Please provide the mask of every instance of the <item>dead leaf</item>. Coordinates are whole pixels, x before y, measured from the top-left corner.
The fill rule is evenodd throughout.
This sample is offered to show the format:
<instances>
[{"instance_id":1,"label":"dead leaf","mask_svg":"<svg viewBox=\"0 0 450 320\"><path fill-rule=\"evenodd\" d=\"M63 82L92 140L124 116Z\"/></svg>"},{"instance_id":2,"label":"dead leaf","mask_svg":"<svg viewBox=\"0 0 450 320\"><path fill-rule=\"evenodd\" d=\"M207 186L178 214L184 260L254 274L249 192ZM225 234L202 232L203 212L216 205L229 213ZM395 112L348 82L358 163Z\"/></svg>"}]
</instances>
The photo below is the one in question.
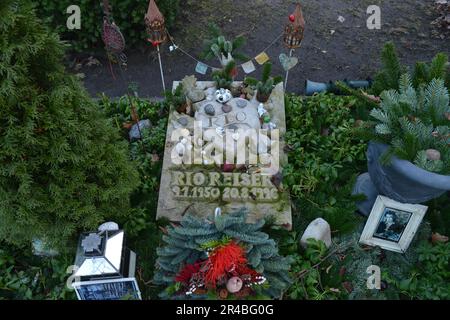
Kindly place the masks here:
<instances>
[{"instance_id":1,"label":"dead leaf","mask_svg":"<svg viewBox=\"0 0 450 320\"><path fill-rule=\"evenodd\" d=\"M431 236L432 242L433 244L440 243L444 243L448 242L449 238L446 236L442 235L438 233L432 233L432 238Z\"/></svg>"},{"instance_id":2,"label":"dead leaf","mask_svg":"<svg viewBox=\"0 0 450 320\"><path fill-rule=\"evenodd\" d=\"M168 234L167 228L160 226L159 225L159 229L165 234Z\"/></svg>"},{"instance_id":3,"label":"dead leaf","mask_svg":"<svg viewBox=\"0 0 450 320\"><path fill-rule=\"evenodd\" d=\"M158 162L160 160L159 155L154 153L154 154L151 155L151 159L152 163Z\"/></svg>"},{"instance_id":4,"label":"dead leaf","mask_svg":"<svg viewBox=\"0 0 450 320\"><path fill-rule=\"evenodd\" d=\"M99 66L101 65L100 61L92 56L91 56L87 59L86 66L90 67L93 66Z\"/></svg>"},{"instance_id":5,"label":"dead leaf","mask_svg":"<svg viewBox=\"0 0 450 320\"><path fill-rule=\"evenodd\" d=\"M397 35L401 34L405 34L405 35L409 34L409 32L406 28L402 27L398 27L396 28L392 28L389 30L389 34L397 34Z\"/></svg>"},{"instance_id":6,"label":"dead leaf","mask_svg":"<svg viewBox=\"0 0 450 320\"><path fill-rule=\"evenodd\" d=\"M344 288L345 288L348 293L351 293L353 291L353 287L351 283L347 281L345 282L342 283L342 284Z\"/></svg>"},{"instance_id":7,"label":"dead leaf","mask_svg":"<svg viewBox=\"0 0 450 320\"><path fill-rule=\"evenodd\" d=\"M130 122L124 122L122 125L123 128L128 130L131 129L131 128L133 124Z\"/></svg>"}]
</instances>

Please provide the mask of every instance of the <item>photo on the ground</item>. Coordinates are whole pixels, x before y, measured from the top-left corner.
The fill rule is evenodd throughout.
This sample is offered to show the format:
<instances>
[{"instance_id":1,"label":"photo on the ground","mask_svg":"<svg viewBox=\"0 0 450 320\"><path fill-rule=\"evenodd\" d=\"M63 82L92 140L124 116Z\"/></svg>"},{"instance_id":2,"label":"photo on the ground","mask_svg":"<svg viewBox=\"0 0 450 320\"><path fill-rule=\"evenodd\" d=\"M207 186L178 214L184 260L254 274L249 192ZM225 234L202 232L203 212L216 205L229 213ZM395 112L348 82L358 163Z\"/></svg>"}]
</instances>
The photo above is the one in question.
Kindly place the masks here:
<instances>
[{"instance_id":1,"label":"photo on the ground","mask_svg":"<svg viewBox=\"0 0 450 320\"><path fill-rule=\"evenodd\" d=\"M398 243L413 213L391 208L385 208L383 213L380 219L373 237L377 238Z\"/></svg>"}]
</instances>

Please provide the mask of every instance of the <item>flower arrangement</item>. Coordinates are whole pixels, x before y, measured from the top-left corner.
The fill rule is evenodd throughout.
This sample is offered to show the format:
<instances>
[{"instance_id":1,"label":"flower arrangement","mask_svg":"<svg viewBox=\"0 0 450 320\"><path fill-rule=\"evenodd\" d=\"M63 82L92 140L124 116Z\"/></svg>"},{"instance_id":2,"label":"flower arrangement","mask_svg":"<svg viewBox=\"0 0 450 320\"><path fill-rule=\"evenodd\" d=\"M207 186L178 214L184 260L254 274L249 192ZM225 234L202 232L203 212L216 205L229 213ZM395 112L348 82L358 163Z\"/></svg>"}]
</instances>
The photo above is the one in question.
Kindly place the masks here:
<instances>
[{"instance_id":1,"label":"flower arrangement","mask_svg":"<svg viewBox=\"0 0 450 320\"><path fill-rule=\"evenodd\" d=\"M263 219L254 224L246 222L246 213L242 211L222 215L217 215L212 218L204 219L187 214L179 224L167 228L167 234L163 236L165 246L157 250L158 258L156 263L157 271L154 278L155 283L167 287L160 295L161 298L184 299L245 299L278 298L291 282L288 273L292 261L290 257L283 257L279 255L275 241L265 233L259 230L265 225Z\"/></svg>"},{"instance_id":2,"label":"flower arrangement","mask_svg":"<svg viewBox=\"0 0 450 320\"><path fill-rule=\"evenodd\" d=\"M229 295L233 295L238 298L243 298L256 295L260 286L263 286L266 282L266 278L248 266L248 261L246 255L245 248L226 236L220 244L215 244L207 249L207 258L203 260L199 260L191 264L186 264L180 272L176 276L175 280L179 285L180 290L185 292L187 295L198 294L202 295L208 293L221 299L226 299Z\"/></svg>"}]
</instances>

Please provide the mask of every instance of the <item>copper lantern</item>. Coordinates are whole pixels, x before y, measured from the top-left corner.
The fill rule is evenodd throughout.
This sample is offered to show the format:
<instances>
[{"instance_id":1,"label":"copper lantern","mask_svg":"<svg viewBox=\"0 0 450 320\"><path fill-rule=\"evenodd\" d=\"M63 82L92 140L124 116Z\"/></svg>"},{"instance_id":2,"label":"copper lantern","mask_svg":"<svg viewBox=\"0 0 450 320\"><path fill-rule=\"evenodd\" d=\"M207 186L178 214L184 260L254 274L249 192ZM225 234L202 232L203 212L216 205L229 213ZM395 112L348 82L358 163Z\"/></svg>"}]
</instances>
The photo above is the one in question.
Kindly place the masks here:
<instances>
[{"instance_id":1,"label":"copper lantern","mask_svg":"<svg viewBox=\"0 0 450 320\"><path fill-rule=\"evenodd\" d=\"M283 38L285 46L290 49L294 49L300 47L302 41L304 36L305 21L304 20L301 5L297 3L294 13L289 16L289 22L286 26L284 32L284 38Z\"/></svg>"},{"instance_id":2,"label":"copper lantern","mask_svg":"<svg viewBox=\"0 0 450 320\"><path fill-rule=\"evenodd\" d=\"M165 20L154 0L150 0L147 12L145 16L145 20L146 30L149 42L156 46L166 41L167 37L165 26Z\"/></svg>"}]
</instances>

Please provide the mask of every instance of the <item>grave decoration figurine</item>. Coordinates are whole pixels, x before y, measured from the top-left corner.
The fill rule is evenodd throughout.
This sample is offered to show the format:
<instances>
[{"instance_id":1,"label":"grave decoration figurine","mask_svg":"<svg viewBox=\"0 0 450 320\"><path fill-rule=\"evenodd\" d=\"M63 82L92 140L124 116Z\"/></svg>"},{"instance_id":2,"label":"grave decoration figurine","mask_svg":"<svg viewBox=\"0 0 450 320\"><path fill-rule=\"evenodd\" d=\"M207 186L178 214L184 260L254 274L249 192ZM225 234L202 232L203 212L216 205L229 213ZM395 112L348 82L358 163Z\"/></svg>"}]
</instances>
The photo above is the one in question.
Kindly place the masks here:
<instances>
[{"instance_id":1,"label":"grave decoration figurine","mask_svg":"<svg viewBox=\"0 0 450 320\"><path fill-rule=\"evenodd\" d=\"M113 77L115 80L115 76L112 67L112 62L121 64L121 66L126 66L127 62L127 58L123 51L125 50L125 40L119 28L115 23L111 14L111 7L108 0L103 0L102 8L104 13L103 22L102 35L102 39L104 43L107 54L110 70Z\"/></svg>"},{"instance_id":2,"label":"grave decoration figurine","mask_svg":"<svg viewBox=\"0 0 450 320\"><path fill-rule=\"evenodd\" d=\"M232 96L230 90L221 88L221 89L216 90L215 97L216 95L216 101L220 103L224 104L230 100L231 100Z\"/></svg>"},{"instance_id":3,"label":"grave decoration figurine","mask_svg":"<svg viewBox=\"0 0 450 320\"><path fill-rule=\"evenodd\" d=\"M99 227L97 232L89 232L81 234L76 255L74 272L73 276L75 281L72 285L75 290L79 300L107 300L130 299L141 299L140 292L135 278L136 254L125 246L125 238L124 231L119 229L117 224L112 222L107 222Z\"/></svg>"},{"instance_id":4,"label":"grave decoration figurine","mask_svg":"<svg viewBox=\"0 0 450 320\"><path fill-rule=\"evenodd\" d=\"M265 233L260 231L264 224L264 220L260 220L254 224L246 223L246 212L238 211L223 216L220 209L216 208L215 216L211 215L206 219L197 218L189 214L185 216L179 225L169 227L164 240L165 246L157 249L156 273L154 279L155 283L165 287L164 291L160 294L161 298L184 299L239 299L278 298L291 282L288 273L292 262L290 258L280 256L275 242Z\"/></svg>"},{"instance_id":5,"label":"grave decoration figurine","mask_svg":"<svg viewBox=\"0 0 450 320\"><path fill-rule=\"evenodd\" d=\"M165 21L164 17L160 11L154 0L150 0L147 12L144 19L146 28L147 36L147 40L154 46L156 46L157 50L160 69L162 85L165 92L166 90L164 76L161 58L160 50L159 46L167 40L167 32L165 26Z\"/></svg>"},{"instance_id":6,"label":"grave decoration figurine","mask_svg":"<svg viewBox=\"0 0 450 320\"><path fill-rule=\"evenodd\" d=\"M285 25L283 40L285 47L289 49L289 57L284 54L280 55L280 62L285 70L286 71L284 87L287 88L287 83L289 74L289 70L295 66L298 62L298 58L292 57L294 50L300 47L304 37L305 23L300 3L297 3L295 10L293 14L289 15L289 22Z\"/></svg>"}]
</instances>

